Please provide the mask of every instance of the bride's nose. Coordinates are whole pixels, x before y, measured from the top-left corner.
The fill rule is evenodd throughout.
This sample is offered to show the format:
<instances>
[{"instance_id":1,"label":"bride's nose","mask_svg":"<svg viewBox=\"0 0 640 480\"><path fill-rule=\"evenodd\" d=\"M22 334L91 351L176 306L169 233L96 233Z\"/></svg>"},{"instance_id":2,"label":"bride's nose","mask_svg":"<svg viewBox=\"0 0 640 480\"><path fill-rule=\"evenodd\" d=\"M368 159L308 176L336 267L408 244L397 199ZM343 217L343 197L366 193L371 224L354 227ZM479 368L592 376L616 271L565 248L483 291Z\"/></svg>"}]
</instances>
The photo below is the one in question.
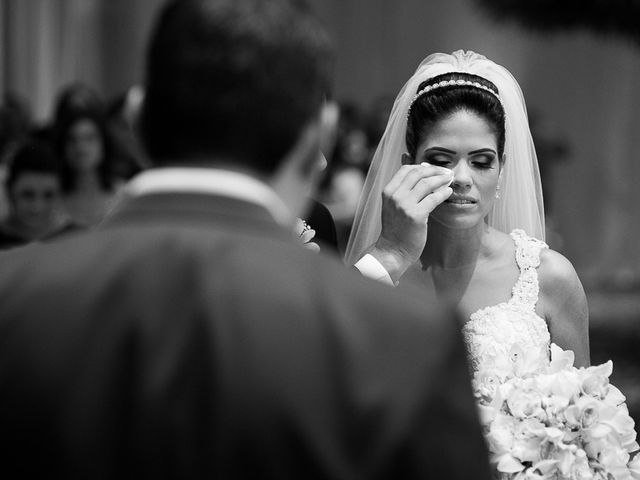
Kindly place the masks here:
<instances>
[{"instance_id":1,"label":"bride's nose","mask_svg":"<svg viewBox=\"0 0 640 480\"><path fill-rule=\"evenodd\" d=\"M454 188L465 189L470 187L473 182L471 174L471 170L468 165L466 161L459 161L453 169L454 173L454 178L451 186Z\"/></svg>"}]
</instances>

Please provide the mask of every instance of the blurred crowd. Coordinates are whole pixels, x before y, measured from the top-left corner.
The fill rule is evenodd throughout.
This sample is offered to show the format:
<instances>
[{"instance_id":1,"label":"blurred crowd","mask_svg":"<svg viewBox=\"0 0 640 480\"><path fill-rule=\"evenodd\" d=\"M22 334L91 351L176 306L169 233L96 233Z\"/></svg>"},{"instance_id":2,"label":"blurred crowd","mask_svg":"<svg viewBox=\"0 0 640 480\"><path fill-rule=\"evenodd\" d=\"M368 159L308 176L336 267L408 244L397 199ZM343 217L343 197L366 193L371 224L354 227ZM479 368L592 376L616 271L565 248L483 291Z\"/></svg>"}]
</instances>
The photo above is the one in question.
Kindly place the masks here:
<instances>
[{"instance_id":1,"label":"blurred crowd","mask_svg":"<svg viewBox=\"0 0 640 480\"><path fill-rule=\"evenodd\" d=\"M66 86L59 93L56 99L51 120L44 125L38 124L32 119L30 106L23 98L5 92L0 110L0 248L4 249L57 236L73 230L90 228L100 222L113 204L120 186L146 165L144 155L135 138L133 114L141 100L141 90L135 87L107 101L90 86L79 83Z\"/></svg>"},{"instance_id":2,"label":"blurred crowd","mask_svg":"<svg viewBox=\"0 0 640 480\"><path fill-rule=\"evenodd\" d=\"M111 99L106 99L92 87L80 82L63 87L56 97L51 119L43 125L33 121L30 106L26 100L10 93L5 93L0 108L0 249L6 249L34 241L52 238L74 230L90 228L98 224L114 204L123 185L135 174L145 168L147 161L135 133L135 116L143 96L141 87L133 87ZM365 109L352 102L341 102L338 133L333 150L325 153L329 160L326 175L316 195L316 200L327 207L335 223L338 248L342 253L347 242L354 214L371 158L384 129L393 101L392 97L381 96Z\"/></svg>"},{"instance_id":3,"label":"blurred crowd","mask_svg":"<svg viewBox=\"0 0 640 480\"><path fill-rule=\"evenodd\" d=\"M343 253L347 242L358 201L372 157L385 128L394 100L392 96L380 96L364 108L354 102L344 101L339 103L340 111L335 149L331 152L324 152L329 158L327 171L318 193L318 200L329 208L336 225L338 248Z\"/></svg>"}]
</instances>

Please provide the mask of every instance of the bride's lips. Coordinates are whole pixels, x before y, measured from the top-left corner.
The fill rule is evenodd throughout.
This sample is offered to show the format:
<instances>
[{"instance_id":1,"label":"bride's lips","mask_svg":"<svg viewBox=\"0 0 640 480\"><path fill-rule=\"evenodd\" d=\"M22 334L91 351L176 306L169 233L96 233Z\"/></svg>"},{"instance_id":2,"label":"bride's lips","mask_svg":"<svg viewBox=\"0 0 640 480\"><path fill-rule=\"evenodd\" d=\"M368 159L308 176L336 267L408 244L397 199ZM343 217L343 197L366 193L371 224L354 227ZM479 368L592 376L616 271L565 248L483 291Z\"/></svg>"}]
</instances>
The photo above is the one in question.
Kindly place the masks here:
<instances>
[{"instance_id":1,"label":"bride's lips","mask_svg":"<svg viewBox=\"0 0 640 480\"><path fill-rule=\"evenodd\" d=\"M474 198L466 196L453 195L448 198L445 202L446 203L463 206L471 206L476 204L478 202Z\"/></svg>"}]
</instances>

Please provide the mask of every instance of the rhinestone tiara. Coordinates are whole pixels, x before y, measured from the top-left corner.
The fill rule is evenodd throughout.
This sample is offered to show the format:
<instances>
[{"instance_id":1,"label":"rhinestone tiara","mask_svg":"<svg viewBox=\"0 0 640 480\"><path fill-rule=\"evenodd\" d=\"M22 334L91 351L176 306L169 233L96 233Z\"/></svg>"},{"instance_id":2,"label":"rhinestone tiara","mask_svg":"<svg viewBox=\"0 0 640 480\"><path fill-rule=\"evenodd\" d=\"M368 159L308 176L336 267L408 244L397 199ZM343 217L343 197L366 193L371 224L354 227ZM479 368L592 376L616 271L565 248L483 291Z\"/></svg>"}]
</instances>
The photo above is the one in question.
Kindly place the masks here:
<instances>
[{"instance_id":1,"label":"rhinestone tiara","mask_svg":"<svg viewBox=\"0 0 640 480\"><path fill-rule=\"evenodd\" d=\"M407 117L408 118L410 114L411 108L416 100L423 95L437 89L452 86L468 86L484 90L492 94L500 101L500 97L495 91L479 82L461 79L456 80L452 79L453 80L447 80L428 85L416 93L411 102L408 108Z\"/></svg>"}]
</instances>

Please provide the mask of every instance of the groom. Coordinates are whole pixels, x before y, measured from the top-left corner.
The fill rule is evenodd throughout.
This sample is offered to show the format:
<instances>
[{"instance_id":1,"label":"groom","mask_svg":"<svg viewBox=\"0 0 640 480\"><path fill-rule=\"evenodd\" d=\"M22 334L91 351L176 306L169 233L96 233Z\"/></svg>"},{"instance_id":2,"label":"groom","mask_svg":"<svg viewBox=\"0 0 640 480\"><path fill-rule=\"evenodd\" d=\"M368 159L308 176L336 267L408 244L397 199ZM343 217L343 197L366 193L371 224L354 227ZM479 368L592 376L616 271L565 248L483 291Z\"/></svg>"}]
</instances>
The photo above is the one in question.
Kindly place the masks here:
<instances>
[{"instance_id":1,"label":"groom","mask_svg":"<svg viewBox=\"0 0 640 480\"><path fill-rule=\"evenodd\" d=\"M322 169L320 146L333 126L323 113L323 92L327 86L331 58L324 33L301 0L180 0L169 3L160 15L148 49L145 100L140 122L143 139L155 165L128 184L124 202L99 230L2 254L0 263L0 477L80 479L162 478L359 479L488 478L487 457L470 388L465 355L455 316L419 294L405 295L359 277L327 257L310 253L290 237L291 226Z\"/></svg>"}]
</instances>

